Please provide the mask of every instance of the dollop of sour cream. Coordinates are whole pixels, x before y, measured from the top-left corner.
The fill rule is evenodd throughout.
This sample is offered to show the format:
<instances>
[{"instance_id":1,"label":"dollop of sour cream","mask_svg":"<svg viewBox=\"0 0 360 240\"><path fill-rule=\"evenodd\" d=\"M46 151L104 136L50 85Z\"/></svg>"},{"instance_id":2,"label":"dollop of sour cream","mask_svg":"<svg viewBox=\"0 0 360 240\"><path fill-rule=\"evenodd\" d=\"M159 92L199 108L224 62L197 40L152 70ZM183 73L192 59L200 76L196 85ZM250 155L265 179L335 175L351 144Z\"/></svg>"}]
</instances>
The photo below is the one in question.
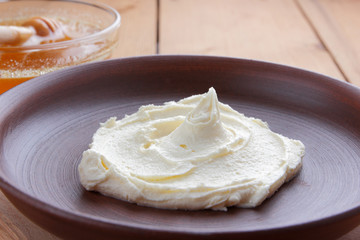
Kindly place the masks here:
<instances>
[{"instance_id":1,"label":"dollop of sour cream","mask_svg":"<svg viewBox=\"0 0 360 240\"><path fill-rule=\"evenodd\" d=\"M79 168L80 181L87 190L96 191L109 196L146 206L168 209L176 209L197 210L202 209L225 210L231 206L250 208L257 206L270 196L285 182L291 179L301 168L305 147L300 141L293 140L271 131L266 123L258 119L246 117L229 106L219 102L215 90L211 87L207 93L186 98L176 102L168 102L161 106L149 105L140 107L137 112L118 121L114 116L108 120L96 131L89 149L84 152Z\"/></svg>"}]
</instances>

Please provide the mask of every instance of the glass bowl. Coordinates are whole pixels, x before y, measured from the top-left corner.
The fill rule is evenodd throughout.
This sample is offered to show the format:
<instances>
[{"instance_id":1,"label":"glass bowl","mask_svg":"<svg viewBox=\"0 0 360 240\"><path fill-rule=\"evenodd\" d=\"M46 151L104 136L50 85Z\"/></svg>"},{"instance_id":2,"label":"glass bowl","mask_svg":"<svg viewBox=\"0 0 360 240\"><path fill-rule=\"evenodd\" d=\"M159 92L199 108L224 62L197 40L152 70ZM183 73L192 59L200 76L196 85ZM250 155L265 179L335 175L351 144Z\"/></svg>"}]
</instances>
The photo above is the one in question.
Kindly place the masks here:
<instances>
[{"instance_id":1,"label":"glass bowl","mask_svg":"<svg viewBox=\"0 0 360 240\"><path fill-rule=\"evenodd\" d=\"M0 45L0 94L13 87L27 80L55 70L84 63L110 58L113 49L117 45L120 23L120 16L118 12L112 8L106 5L94 2L84 2L75 0L69 1L53 1L37 0L35 1L18 1L4 2L0 3L0 25L12 25L23 22L27 19L38 16L52 18L59 21L67 26L71 31L72 39L65 41L25 46L18 46Z\"/></svg>"}]
</instances>

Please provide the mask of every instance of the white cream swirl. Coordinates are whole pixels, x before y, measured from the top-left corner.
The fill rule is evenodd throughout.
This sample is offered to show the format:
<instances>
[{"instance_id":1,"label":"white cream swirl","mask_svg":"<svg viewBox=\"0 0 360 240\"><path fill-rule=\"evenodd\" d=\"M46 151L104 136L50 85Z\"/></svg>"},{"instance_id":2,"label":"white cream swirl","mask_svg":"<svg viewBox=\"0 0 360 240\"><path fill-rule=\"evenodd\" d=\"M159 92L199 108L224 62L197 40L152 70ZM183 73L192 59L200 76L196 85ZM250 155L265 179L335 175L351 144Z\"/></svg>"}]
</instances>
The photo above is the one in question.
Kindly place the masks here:
<instances>
[{"instance_id":1,"label":"white cream swirl","mask_svg":"<svg viewBox=\"0 0 360 240\"><path fill-rule=\"evenodd\" d=\"M215 90L211 87L208 93L189 97L176 102L169 102L161 106L148 105L140 107L139 111L118 121L112 117L100 127L94 135L90 149L84 152L82 160L79 166L80 181L87 190L97 191L106 195L143 205L169 209L183 209L194 210L210 208L216 210L226 210L228 206L254 207L262 203L264 199L270 196L286 181L290 180L300 169L305 149L301 142L284 137L271 131L265 122L254 118L248 118L234 110L229 106L218 102Z\"/></svg>"}]
</instances>

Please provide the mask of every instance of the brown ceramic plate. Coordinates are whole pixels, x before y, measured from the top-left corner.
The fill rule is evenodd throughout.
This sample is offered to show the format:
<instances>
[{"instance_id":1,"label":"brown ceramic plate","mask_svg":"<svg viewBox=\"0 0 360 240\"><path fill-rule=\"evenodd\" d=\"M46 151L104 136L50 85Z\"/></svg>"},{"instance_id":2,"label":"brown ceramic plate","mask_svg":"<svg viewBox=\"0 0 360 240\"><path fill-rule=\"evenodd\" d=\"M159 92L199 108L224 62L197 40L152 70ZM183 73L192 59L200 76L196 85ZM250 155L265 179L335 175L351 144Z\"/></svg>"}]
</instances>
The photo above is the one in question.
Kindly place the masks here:
<instances>
[{"instance_id":1,"label":"brown ceramic plate","mask_svg":"<svg viewBox=\"0 0 360 240\"><path fill-rule=\"evenodd\" d=\"M267 237L274 239L303 239L336 238L356 227L360 222L360 90L354 86L313 73L284 66L254 61L228 58L192 56L150 56L113 60L85 65L55 72L29 81L0 96L0 187L13 204L28 217L47 230L64 238L85 239L109 239L113 238L132 239L260 239ZM183 211L163 210L139 206L86 191L79 184L77 168L82 153L88 146L95 131L101 122L112 116L122 117L136 111L139 106L152 103L156 104L206 92L213 85L217 91L219 100L250 116L261 118L269 123L271 129L286 136L303 141L306 147L303 169L297 177L285 185L272 197L255 209L230 208L228 212L202 211Z\"/></svg>"}]
</instances>

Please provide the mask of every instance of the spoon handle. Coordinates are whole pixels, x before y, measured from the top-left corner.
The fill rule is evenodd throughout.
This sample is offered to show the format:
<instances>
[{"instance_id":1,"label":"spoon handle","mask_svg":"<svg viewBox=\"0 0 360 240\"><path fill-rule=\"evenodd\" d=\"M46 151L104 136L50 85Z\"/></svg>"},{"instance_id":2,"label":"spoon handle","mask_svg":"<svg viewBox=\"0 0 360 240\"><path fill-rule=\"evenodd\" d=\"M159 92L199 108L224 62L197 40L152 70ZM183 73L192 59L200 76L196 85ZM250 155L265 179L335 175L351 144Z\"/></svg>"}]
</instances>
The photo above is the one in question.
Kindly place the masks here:
<instances>
[{"instance_id":1,"label":"spoon handle","mask_svg":"<svg viewBox=\"0 0 360 240\"><path fill-rule=\"evenodd\" d=\"M32 35L36 34L35 30L33 28L17 26L0 26L0 44L6 44L15 45L24 42L29 39Z\"/></svg>"}]
</instances>

